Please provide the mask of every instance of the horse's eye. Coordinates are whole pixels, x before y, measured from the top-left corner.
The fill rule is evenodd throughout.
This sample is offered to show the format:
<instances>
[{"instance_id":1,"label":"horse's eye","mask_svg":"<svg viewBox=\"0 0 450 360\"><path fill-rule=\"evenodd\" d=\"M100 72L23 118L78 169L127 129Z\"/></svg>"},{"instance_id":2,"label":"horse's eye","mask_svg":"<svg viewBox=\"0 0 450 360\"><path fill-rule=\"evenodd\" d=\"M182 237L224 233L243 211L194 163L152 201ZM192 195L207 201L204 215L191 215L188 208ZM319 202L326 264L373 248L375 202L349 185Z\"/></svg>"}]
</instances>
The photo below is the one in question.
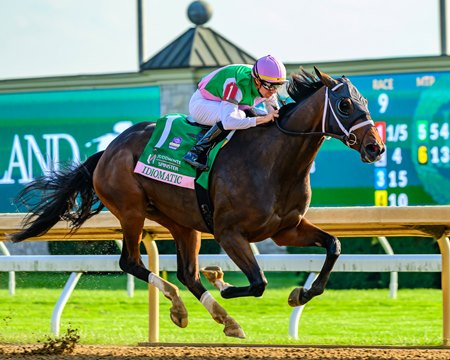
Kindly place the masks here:
<instances>
[{"instance_id":1,"label":"horse's eye","mask_svg":"<svg viewBox=\"0 0 450 360\"><path fill-rule=\"evenodd\" d=\"M353 106L352 101L348 98L344 98L338 101L337 107L338 111L343 115L349 115L351 114L353 110Z\"/></svg>"}]
</instances>

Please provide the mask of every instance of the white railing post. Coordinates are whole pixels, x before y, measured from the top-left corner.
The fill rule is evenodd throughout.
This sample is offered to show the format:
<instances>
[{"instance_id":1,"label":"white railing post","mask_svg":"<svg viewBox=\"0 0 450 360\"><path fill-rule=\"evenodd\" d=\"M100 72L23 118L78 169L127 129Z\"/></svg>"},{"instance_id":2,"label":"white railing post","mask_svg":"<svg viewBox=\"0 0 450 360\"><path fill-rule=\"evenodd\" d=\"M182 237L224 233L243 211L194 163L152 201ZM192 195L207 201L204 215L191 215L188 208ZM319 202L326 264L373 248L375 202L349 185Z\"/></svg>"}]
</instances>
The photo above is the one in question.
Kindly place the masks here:
<instances>
[{"instance_id":1,"label":"white railing post","mask_svg":"<svg viewBox=\"0 0 450 360\"><path fill-rule=\"evenodd\" d=\"M391 272L390 275L390 282L389 286L390 292L390 298L395 299L397 298L398 284L398 272ZM381 235L378 239L378 240L381 245L386 253L386 254L390 255L394 255L393 249L392 248L386 237L382 236Z\"/></svg>"},{"instance_id":2,"label":"white railing post","mask_svg":"<svg viewBox=\"0 0 450 360\"><path fill-rule=\"evenodd\" d=\"M305 305L300 305L302 306L296 306L292 311L290 316L289 325L289 337L296 340L298 339L298 331L300 318L302 314ZM314 281L317 278L318 274L313 272L311 273L310 273L304 285L304 289L309 289L312 285Z\"/></svg>"},{"instance_id":3,"label":"white railing post","mask_svg":"<svg viewBox=\"0 0 450 360\"><path fill-rule=\"evenodd\" d=\"M63 310L75 287L78 281L82 274L81 272L72 272L68 280L65 285L61 294L56 304L52 314L51 321L51 329L52 333L58 336L60 332L60 321Z\"/></svg>"},{"instance_id":4,"label":"white railing post","mask_svg":"<svg viewBox=\"0 0 450 360\"><path fill-rule=\"evenodd\" d=\"M16 282L15 281L15 273L14 271L10 271L9 274L8 286L10 295L13 296L15 295ZM5 244L4 243L0 241L0 249L2 252L4 256L11 256L9 251Z\"/></svg>"}]
</instances>

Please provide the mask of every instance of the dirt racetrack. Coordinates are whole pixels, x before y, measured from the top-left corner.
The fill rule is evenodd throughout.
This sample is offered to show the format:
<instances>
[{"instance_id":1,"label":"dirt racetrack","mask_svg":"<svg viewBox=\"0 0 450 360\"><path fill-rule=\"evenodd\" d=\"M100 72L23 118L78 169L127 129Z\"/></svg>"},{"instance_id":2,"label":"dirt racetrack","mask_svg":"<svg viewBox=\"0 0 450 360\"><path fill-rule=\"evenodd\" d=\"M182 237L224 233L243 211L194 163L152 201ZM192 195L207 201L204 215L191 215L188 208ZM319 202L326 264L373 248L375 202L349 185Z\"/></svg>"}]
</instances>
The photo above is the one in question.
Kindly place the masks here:
<instances>
[{"instance_id":1,"label":"dirt racetrack","mask_svg":"<svg viewBox=\"0 0 450 360\"><path fill-rule=\"evenodd\" d=\"M77 345L71 354L52 355L39 353L39 346L0 345L0 360L8 359L21 360L37 360L58 359L69 360L93 360L108 359L121 360L129 359L133 360L148 359L164 360L181 359L217 360L256 359L309 359L313 360L350 359L362 360L393 359L398 360L409 359L450 360L450 348L398 348L390 347L380 348L370 347L366 348L360 347L272 347L258 346L250 347L224 346L144 346L136 347L114 346L95 346Z\"/></svg>"}]
</instances>

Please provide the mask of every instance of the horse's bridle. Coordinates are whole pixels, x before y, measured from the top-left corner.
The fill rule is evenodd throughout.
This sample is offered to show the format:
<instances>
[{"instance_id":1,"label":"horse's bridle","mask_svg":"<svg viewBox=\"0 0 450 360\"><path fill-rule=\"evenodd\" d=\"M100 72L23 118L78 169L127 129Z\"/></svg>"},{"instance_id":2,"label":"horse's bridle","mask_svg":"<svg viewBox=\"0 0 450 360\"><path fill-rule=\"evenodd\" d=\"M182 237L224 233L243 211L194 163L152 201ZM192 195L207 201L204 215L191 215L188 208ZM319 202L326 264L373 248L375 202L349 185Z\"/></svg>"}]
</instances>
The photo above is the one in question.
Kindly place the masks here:
<instances>
[{"instance_id":1,"label":"horse's bridle","mask_svg":"<svg viewBox=\"0 0 450 360\"><path fill-rule=\"evenodd\" d=\"M335 91L346 83L341 82L332 88L330 94L327 86L325 90L324 109L322 117L322 132L299 132L287 130L282 127L279 118L275 118L275 124L280 131L288 135L293 136L319 135L332 137L340 140L344 142L349 146L355 145L358 141L353 131L368 125L374 126L374 123L370 116L369 112L365 110L361 104L349 117L353 125L347 130L337 115L334 107L336 107L339 101L345 97L340 96L336 96ZM330 118L334 120L343 134L338 134L326 131L326 127L331 128L330 122ZM296 106L285 114L284 118L290 117L297 108ZM367 120L357 123L358 120L365 117L369 117ZM330 97L337 98L332 105ZM349 95L351 95L347 85L346 89ZM343 81L348 81L345 77ZM358 103L362 100L358 99ZM366 133L370 128L370 126L366 131Z\"/></svg>"}]
</instances>

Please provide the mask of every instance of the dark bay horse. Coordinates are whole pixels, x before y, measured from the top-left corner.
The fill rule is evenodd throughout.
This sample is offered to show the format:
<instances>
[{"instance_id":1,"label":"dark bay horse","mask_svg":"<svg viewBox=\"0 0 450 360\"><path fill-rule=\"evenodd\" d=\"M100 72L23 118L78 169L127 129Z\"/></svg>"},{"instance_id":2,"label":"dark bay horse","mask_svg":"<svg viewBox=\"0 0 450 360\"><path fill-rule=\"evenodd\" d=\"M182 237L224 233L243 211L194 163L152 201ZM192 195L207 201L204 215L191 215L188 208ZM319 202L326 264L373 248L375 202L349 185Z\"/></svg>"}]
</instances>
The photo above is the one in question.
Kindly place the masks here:
<instances>
[{"instance_id":1,"label":"dark bay horse","mask_svg":"<svg viewBox=\"0 0 450 360\"><path fill-rule=\"evenodd\" d=\"M279 246L320 247L326 248L326 259L319 275L309 290L298 288L291 293L288 301L291 306L301 305L323 292L332 269L341 251L339 239L316 227L304 217L311 201L311 193L309 173L319 148L327 136L335 137L360 153L361 161L370 163L378 160L385 149L382 141L370 117L367 102L347 78L334 79L315 68L317 78L303 70L293 75L287 90L295 102L281 107L279 120L269 126L261 126L237 132L219 154L211 174L210 193L214 208L214 238L248 278L249 286L237 287L224 283L220 269L205 269L206 277L218 287L223 298L263 295L267 281L251 250L250 243L272 238ZM69 220L74 231L105 206L119 219L123 230L124 244L120 260L120 269L158 287L172 303L170 318L179 327L187 326L187 313L177 287L147 270L141 260L139 246L145 218L151 219L166 227L172 233L177 249L177 277L203 304L215 321L224 325L224 331L227 336L244 337L244 332L235 320L228 315L201 283L198 264L198 255L201 243L200 233L208 231L198 207L195 191L152 180L132 172L154 129L153 123L139 123L128 129L116 138L105 151L93 155L83 163L66 170L41 177L29 184L18 196L18 200L27 203L37 191L40 195L39 203L29 204L29 213L22 231L10 235L11 240L16 242L44 234L60 220Z\"/></svg>"}]
</instances>

